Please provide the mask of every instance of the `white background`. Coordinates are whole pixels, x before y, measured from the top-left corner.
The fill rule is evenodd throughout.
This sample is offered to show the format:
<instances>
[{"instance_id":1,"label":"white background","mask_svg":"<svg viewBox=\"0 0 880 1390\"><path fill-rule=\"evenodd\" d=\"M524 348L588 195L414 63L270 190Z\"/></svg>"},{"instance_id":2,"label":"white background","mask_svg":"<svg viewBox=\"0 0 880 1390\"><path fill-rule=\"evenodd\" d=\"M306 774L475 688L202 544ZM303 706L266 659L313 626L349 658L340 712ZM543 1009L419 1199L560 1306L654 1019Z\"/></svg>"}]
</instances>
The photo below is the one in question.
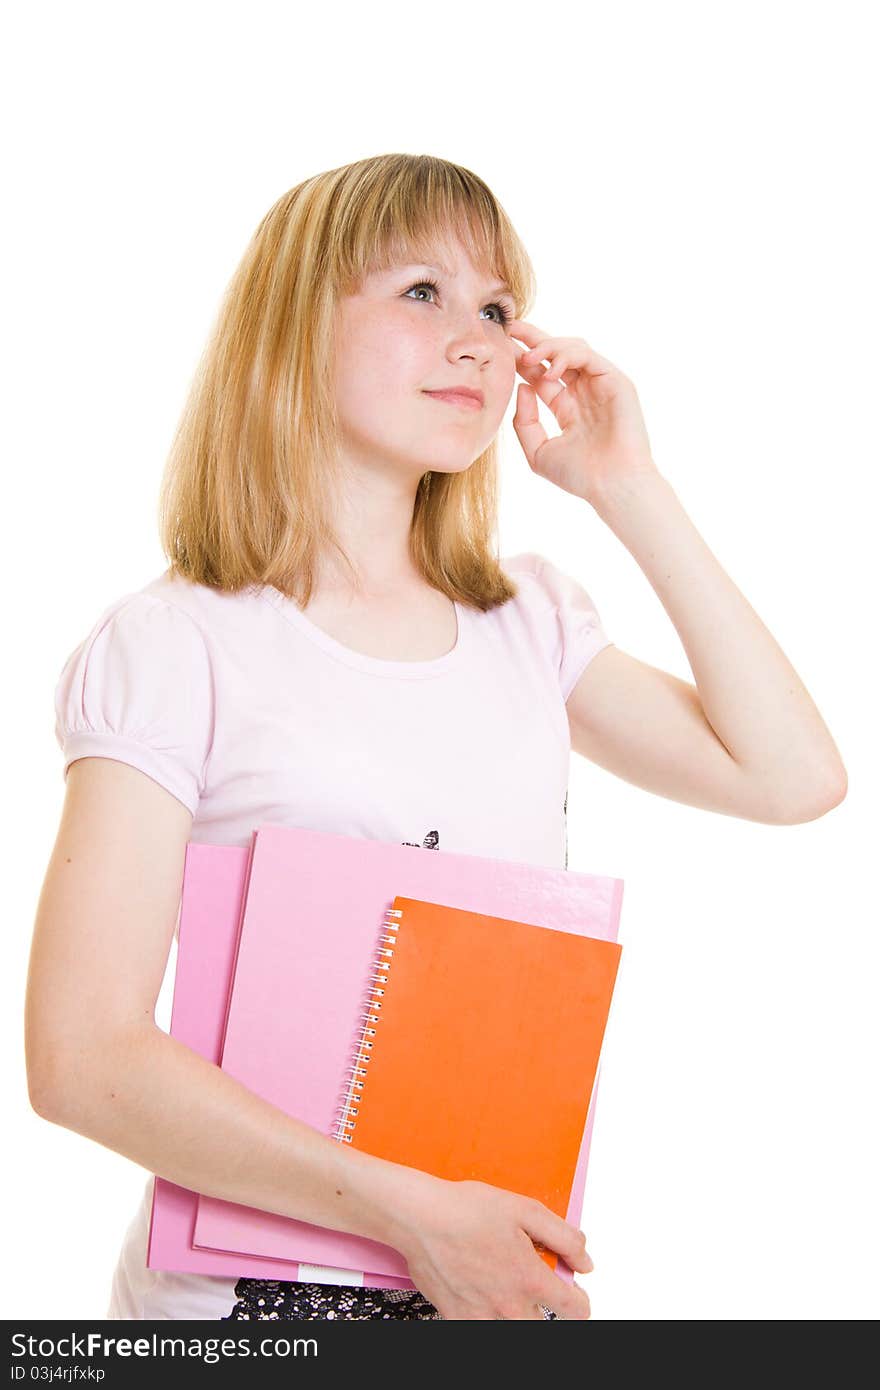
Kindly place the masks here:
<instances>
[{"instance_id":1,"label":"white background","mask_svg":"<svg viewBox=\"0 0 880 1390\"><path fill-rule=\"evenodd\" d=\"M445 4L439 8L176 3L172 5L29 4L6 22L3 82L5 156L5 510L6 954L2 975L6 1153L2 1314L7 1318L100 1318L119 1244L146 1177L126 1158L36 1116L27 1101L21 1020L31 927L64 796L52 696L63 662L107 605L165 569L155 523L159 479L180 409L223 289L261 216L282 192L312 173L382 151L437 154L476 169L501 198L533 257L541 288L531 320L550 334L583 336L636 382L657 463L717 557L791 659L831 729L850 775L848 798L827 816L797 827L768 826L699 811L647 793L574 756L569 799L569 867L623 877L623 958L606 1047L583 1224L596 1268L583 1282L597 1319L865 1319L877 1317L877 586L878 225L876 215L876 47L868 40L872 6L802 4ZM618 647L689 680L691 672L676 630L635 560L588 506L531 473L509 422L505 418L501 554L534 548L582 581Z\"/></svg>"}]
</instances>

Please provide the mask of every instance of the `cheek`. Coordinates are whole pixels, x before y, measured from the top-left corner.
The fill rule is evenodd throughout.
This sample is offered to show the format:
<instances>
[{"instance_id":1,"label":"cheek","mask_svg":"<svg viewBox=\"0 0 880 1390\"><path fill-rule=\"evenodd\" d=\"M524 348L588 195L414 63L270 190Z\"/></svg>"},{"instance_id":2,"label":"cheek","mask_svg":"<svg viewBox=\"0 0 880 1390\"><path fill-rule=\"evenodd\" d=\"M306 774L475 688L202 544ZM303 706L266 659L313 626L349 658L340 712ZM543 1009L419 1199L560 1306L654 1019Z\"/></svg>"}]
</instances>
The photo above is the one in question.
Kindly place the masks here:
<instances>
[{"instance_id":1,"label":"cheek","mask_svg":"<svg viewBox=\"0 0 880 1390\"><path fill-rule=\"evenodd\" d=\"M420 324L414 315L404 313L365 317L349 328L343 339L346 374L350 385L355 380L372 393L380 392L385 397L402 393L406 394L431 381L435 365L437 347L426 324Z\"/></svg>"},{"instance_id":2,"label":"cheek","mask_svg":"<svg viewBox=\"0 0 880 1390\"><path fill-rule=\"evenodd\" d=\"M523 350L522 345L512 338L505 336L505 351L502 358L505 370L512 382L516 377L516 359L519 352Z\"/></svg>"},{"instance_id":3,"label":"cheek","mask_svg":"<svg viewBox=\"0 0 880 1390\"><path fill-rule=\"evenodd\" d=\"M504 407L508 401L515 388L518 380L516 369L514 344L509 343L509 350L499 352L492 375L494 392Z\"/></svg>"},{"instance_id":4,"label":"cheek","mask_svg":"<svg viewBox=\"0 0 880 1390\"><path fill-rule=\"evenodd\" d=\"M358 333L347 341L341 360L337 396L342 416L351 430L357 434L364 433L371 437L387 437L389 430L399 430L411 414L402 408L415 399L420 386L429 384L432 379L430 366L420 354L419 345L402 332L389 333L385 324L385 332Z\"/></svg>"}]
</instances>

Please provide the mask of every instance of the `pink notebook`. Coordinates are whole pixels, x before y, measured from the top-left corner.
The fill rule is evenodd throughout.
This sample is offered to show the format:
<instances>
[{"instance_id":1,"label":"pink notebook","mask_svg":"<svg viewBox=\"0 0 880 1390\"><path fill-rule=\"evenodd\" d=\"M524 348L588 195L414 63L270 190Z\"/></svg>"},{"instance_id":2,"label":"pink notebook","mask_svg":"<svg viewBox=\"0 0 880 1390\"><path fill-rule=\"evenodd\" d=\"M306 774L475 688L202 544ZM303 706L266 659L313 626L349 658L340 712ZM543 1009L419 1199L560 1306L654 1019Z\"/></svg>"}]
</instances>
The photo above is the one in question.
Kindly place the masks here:
<instances>
[{"instance_id":1,"label":"pink notebook","mask_svg":"<svg viewBox=\"0 0 880 1390\"><path fill-rule=\"evenodd\" d=\"M219 1063L227 1006L251 849L191 842L187 845L180 908L179 938L170 1031L173 1036L211 1062ZM146 1263L149 1268L236 1278L240 1277L300 1279L298 1263L279 1270L279 1262L255 1256L231 1255L194 1249L191 1242L199 1194L156 1176L154 1183Z\"/></svg>"},{"instance_id":2,"label":"pink notebook","mask_svg":"<svg viewBox=\"0 0 880 1390\"><path fill-rule=\"evenodd\" d=\"M187 845L181 899L178 949L170 1031L173 1036L211 1062L219 1064L251 849L191 842ZM362 1271L327 1270L246 1253L227 1253L194 1248L192 1240L199 1194L162 1178L155 1177L146 1263L149 1268L236 1278L243 1277L295 1280L412 1289L412 1280L379 1274L366 1276Z\"/></svg>"},{"instance_id":3,"label":"pink notebook","mask_svg":"<svg viewBox=\"0 0 880 1390\"><path fill-rule=\"evenodd\" d=\"M256 1093L326 1134L334 1134L367 976L385 912L397 894L459 908L616 941L623 887L620 879L266 823L256 830L222 1054L222 1067ZM382 1285L379 1274L395 1279L395 1287L411 1287L404 1258L390 1246L204 1195L199 1200L191 1242L205 1253L238 1252L271 1260L278 1279L278 1261L292 1261L327 1273L287 1276L336 1282L361 1281ZM568 1220L580 1221L595 1100L594 1090L568 1209ZM572 1274L560 1260L556 1270L570 1281Z\"/></svg>"}]
</instances>

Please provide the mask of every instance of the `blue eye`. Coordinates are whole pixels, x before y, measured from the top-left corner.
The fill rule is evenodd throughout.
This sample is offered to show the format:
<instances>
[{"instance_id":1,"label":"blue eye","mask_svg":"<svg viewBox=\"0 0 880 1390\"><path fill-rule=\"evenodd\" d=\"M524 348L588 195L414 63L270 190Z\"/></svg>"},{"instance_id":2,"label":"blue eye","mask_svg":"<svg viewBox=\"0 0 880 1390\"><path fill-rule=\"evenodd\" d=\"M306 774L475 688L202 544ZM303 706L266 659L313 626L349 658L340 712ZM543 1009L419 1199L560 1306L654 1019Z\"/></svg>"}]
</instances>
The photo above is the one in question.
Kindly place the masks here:
<instances>
[{"instance_id":1,"label":"blue eye","mask_svg":"<svg viewBox=\"0 0 880 1390\"><path fill-rule=\"evenodd\" d=\"M494 302L486 307L497 309L500 316L498 321L501 326L505 326L513 316L511 311L503 304L498 302ZM434 281L428 280L423 280L411 286L405 293L410 294L413 290L422 289L428 289L437 295L439 292L439 287Z\"/></svg>"}]
</instances>

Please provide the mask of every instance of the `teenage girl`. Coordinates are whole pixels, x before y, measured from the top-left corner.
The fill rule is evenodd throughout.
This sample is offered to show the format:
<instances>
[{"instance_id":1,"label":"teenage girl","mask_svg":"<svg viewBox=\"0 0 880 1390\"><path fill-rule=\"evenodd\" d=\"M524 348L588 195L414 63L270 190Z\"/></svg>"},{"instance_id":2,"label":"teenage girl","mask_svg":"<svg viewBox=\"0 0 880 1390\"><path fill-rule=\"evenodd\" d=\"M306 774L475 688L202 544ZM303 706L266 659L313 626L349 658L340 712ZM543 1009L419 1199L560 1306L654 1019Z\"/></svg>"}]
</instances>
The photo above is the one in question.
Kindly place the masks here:
<instances>
[{"instance_id":1,"label":"teenage girl","mask_svg":"<svg viewBox=\"0 0 880 1390\"><path fill-rule=\"evenodd\" d=\"M187 841L248 846L254 826L267 822L562 867L570 750L652 793L718 813L774 824L814 820L843 800L847 776L829 731L780 647L702 540L654 461L634 384L579 336L553 336L525 319L535 291L531 262L498 201L475 173L435 157L390 154L319 174L285 193L263 218L230 284L175 438L162 487L160 521L167 571L109 605L64 665L54 697L67 791L34 927L26 1010L29 1097L37 1113L123 1154L151 1174L126 1234L112 1282L108 1317L143 1319L586 1319L588 1294L554 1275L534 1248L543 1243L581 1273L593 1268L582 1232L535 1200L477 1181L448 1181L359 1152L285 1114L158 1028L153 1015L175 934ZM680 635L696 684L641 662L612 644L586 591L545 557L529 552L500 561L495 548L498 431L516 384L514 429L530 468L600 515L638 562ZM417 1291L161 1272L145 1267L153 1174L194 1191L377 1240L402 1251ZM538 397L552 411L561 432L548 439L538 417Z\"/></svg>"}]
</instances>

